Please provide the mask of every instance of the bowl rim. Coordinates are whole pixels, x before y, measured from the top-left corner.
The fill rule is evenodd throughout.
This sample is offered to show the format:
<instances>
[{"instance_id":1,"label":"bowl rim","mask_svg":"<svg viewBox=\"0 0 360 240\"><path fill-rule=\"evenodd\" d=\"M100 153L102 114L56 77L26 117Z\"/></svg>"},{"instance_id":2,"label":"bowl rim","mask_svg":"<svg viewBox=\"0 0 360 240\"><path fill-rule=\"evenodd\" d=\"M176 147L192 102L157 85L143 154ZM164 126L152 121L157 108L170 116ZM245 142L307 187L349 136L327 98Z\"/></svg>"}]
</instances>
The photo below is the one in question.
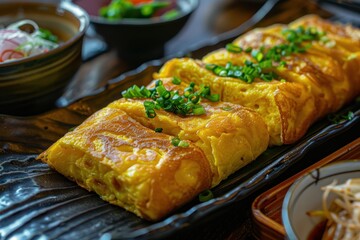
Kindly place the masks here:
<instances>
[{"instance_id":1,"label":"bowl rim","mask_svg":"<svg viewBox=\"0 0 360 240\"><path fill-rule=\"evenodd\" d=\"M197 0L190 0L191 6L189 10L185 12L181 10L181 14L178 16L169 20L165 20L159 17L157 18L144 19L134 18L127 18L115 20L107 20L106 18L99 16L89 15L91 23L97 24L108 25L128 25L132 26L143 25L158 25L176 21L180 19L188 16L192 14L198 7L201 1Z\"/></svg>"},{"instance_id":2,"label":"bowl rim","mask_svg":"<svg viewBox=\"0 0 360 240\"><path fill-rule=\"evenodd\" d=\"M286 193L283 202L281 212L282 221L285 229L285 234L288 239L299 239L298 235L295 232L291 221L289 211L290 213L291 209L289 205L290 201L297 197L300 194L307 188L314 183L323 179L329 178L335 174L345 173L350 171L360 171L360 166L354 169L354 164L360 164L360 159L351 159L347 160L343 160L336 162L330 163L322 167L314 169L301 177L294 182L290 187ZM307 184L305 188L300 191L302 192L294 196L293 193L296 189L300 187L300 185L306 181L312 181ZM313 174L315 171L317 175L315 179ZM320 176L320 172L325 172L323 176Z\"/></svg>"},{"instance_id":3,"label":"bowl rim","mask_svg":"<svg viewBox=\"0 0 360 240\"><path fill-rule=\"evenodd\" d=\"M4 62L0 64L0 68L8 67L12 67L17 65L33 61L33 60L45 58L53 55L60 52L65 49L74 44L85 35L85 33L90 23L90 18L86 11L79 6L68 1L61 1L57 3L53 2L46 2L48 3L40 2L28 2L25 0L16 0L9 2L0 2L0 6L9 4L13 5L18 3L28 5L39 6L39 4L54 7L58 9L64 10L72 15L77 18L80 24L78 32L68 40L57 47L47 52L38 54L32 56Z\"/></svg>"}]
</instances>

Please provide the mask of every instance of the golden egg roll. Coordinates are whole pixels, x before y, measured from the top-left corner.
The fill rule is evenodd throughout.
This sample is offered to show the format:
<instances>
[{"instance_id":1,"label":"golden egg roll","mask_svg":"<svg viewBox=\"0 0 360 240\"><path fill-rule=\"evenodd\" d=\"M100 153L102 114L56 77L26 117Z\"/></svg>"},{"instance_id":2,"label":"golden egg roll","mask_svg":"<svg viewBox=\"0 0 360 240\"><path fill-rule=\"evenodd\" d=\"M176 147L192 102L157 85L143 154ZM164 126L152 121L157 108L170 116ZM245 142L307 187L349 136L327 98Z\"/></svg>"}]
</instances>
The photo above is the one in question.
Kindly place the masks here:
<instances>
[{"instance_id":1,"label":"golden egg roll","mask_svg":"<svg viewBox=\"0 0 360 240\"><path fill-rule=\"evenodd\" d=\"M280 145L293 143L303 136L313 120L316 113L315 104L315 100L308 88L301 84L274 80L270 82L256 81L250 84L230 77L220 77L207 70L202 62L188 58L181 59L172 59L165 63L158 73L154 74L154 78L178 77L186 83L193 82L197 84L202 84L209 85L213 92L219 94L221 101L230 102L244 106L254 110L262 117L267 126L270 137L269 145Z\"/></svg>"},{"instance_id":2,"label":"golden egg roll","mask_svg":"<svg viewBox=\"0 0 360 240\"><path fill-rule=\"evenodd\" d=\"M65 176L75 181L81 186L100 195L102 199L126 209L147 220L156 221L166 216L172 211L190 200L202 191L211 187L212 181L212 171L210 163L201 149L189 141L189 146L185 148L172 146L171 141L172 136L162 133L157 133L137 122L126 113L118 108L106 107L94 114L74 130L68 133L39 156L40 159Z\"/></svg>"},{"instance_id":3,"label":"golden egg roll","mask_svg":"<svg viewBox=\"0 0 360 240\"><path fill-rule=\"evenodd\" d=\"M234 104L222 102L213 103L209 102L201 102L207 113L200 115L188 115L184 116L175 114L164 110L157 110L155 118L148 118L145 113L143 102L145 100L121 99L110 104L108 108L120 109L125 112L131 117L143 125L151 129L162 128L162 132L166 134L178 137L182 140L188 140L192 142L203 151L210 163L213 175L212 187L216 185L233 173L258 157L268 147L269 137L266 125L260 116L253 110ZM165 81L164 86L168 85Z\"/></svg>"},{"instance_id":4,"label":"golden egg roll","mask_svg":"<svg viewBox=\"0 0 360 240\"><path fill-rule=\"evenodd\" d=\"M289 29L295 29L299 27L308 28L313 28L317 31L324 33L324 37L326 41L320 39L309 43L305 43L306 51L301 53L294 53L281 59L287 64L283 66L276 64L270 69L281 78L289 82L293 82L301 84L310 89L315 98L316 116L313 120L313 122L329 113L336 111L360 94L360 31L350 26L344 26L331 23L313 15L308 15L288 25L277 24L269 27L256 29L234 40L234 44L245 49L249 48L256 49L263 47L266 51L272 47L282 44L289 44L282 32ZM206 55L202 60L206 63L210 63L224 66L229 62L235 65L243 66L246 59L255 61L250 52L233 53L224 49L220 49Z\"/></svg>"}]
</instances>

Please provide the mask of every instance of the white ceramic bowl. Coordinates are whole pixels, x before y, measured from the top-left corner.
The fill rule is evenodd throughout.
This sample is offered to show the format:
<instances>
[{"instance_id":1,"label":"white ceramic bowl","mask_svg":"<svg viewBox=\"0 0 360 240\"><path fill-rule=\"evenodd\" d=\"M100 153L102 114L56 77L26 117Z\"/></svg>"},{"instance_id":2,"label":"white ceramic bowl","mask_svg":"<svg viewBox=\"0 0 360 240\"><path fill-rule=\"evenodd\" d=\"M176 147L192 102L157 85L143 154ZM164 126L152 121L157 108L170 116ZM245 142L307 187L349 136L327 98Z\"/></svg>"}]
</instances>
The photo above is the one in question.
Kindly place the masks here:
<instances>
[{"instance_id":1,"label":"white ceramic bowl","mask_svg":"<svg viewBox=\"0 0 360 240\"><path fill-rule=\"evenodd\" d=\"M331 164L316 170L297 180L289 189L284 199L282 207L282 218L286 233L288 238L292 240L295 239L307 239L310 233L321 220L319 217L311 217L306 214L309 211L322 209L322 192L321 187L331 184L335 178L340 184L351 178L360 178L360 160L350 160L348 161L343 161ZM335 197L335 194L330 194L328 200L329 204Z\"/></svg>"}]
</instances>

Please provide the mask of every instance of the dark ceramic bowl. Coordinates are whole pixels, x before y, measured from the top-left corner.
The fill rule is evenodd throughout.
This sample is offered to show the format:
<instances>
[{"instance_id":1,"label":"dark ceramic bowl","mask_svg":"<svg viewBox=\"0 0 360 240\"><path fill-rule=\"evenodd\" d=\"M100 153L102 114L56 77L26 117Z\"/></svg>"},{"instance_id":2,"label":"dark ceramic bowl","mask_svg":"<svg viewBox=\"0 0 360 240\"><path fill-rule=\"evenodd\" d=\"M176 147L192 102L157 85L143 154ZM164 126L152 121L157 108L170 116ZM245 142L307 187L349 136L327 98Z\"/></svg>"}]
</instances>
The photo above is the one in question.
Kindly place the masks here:
<instances>
[{"instance_id":1,"label":"dark ceramic bowl","mask_svg":"<svg viewBox=\"0 0 360 240\"><path fill-rule=\"evenodd\" d=\"M175 18L170 20L165 20L160 18L142 19L132 19L108 20L98 15L100 7L107 5L109 1L103 0L90 3L86 0L74 0L73 2L80 5L82 7L89 13L91 22L98 34L102 36L107 44L112 48L117 49L119 56L129 61L133 61L137 63L143 62L147 60L159 58L163 56L165 43L175 36L184 26L190 16L198 6L199 2L198 0L176 0L177 7L181 10L181 14Z\"/></svg>"},{"instance_id":2,"label":"dark ceramic bowl","mask_svg":"<svg viewBox=\"0 0 360 240\"><path fill-rule=\"evenodd\" d=\"M60 38L60 46L45 53L17 60L0 63L0 114L26 115L35 114L49 109L54 106L56 99L61 96L66 86L78 69L82 61L81 57L83 37L86 29L89 24L89 18L86 12L76 5L68 2L58 1L21 1L17 0L7 1L0 1L0 24L6 26L11 23L24 19L30 19L36 22L40 27L48 29Z\"/></svg>"}]
</instances>

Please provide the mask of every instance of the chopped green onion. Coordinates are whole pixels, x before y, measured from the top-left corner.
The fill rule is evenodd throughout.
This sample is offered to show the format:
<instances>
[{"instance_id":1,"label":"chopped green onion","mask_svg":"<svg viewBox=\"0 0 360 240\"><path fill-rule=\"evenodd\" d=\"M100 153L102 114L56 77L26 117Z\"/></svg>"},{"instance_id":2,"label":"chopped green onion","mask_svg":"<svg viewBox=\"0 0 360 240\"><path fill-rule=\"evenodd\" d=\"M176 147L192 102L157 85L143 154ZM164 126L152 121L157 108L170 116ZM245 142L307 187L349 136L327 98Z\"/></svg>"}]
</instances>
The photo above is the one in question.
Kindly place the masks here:
<instances>
[{"instance_id":1,"label":"chopped green onion","mask_svg":"<svg viewBox=\"0 0 360 240\"><path fill-rule=\"evenodd\" d=\"M252 57L255 58L259 63L263 58L264 56L262 52L258 50L253 49L251 53Z\"/></svg>"},{"instance_id":2,"label":"chopped green onion","mask_svg":"<svg viewBox=\"0 0 360 240\"><path fill-rule=\"evenodd\" d=\"M183 140L180 140L179 144L178 142L178 147L183 147L184 148L189 146L189 143Z\"/></svg>"},{"instance_id":3,"label":"chopped green onion","mask_svg":"<svg viewBox=\"0 0 360 240\"><path fill-rule=\"evenodd\" d=\"M153 131L160 133L163 131L163 128L155 128L155 130Z\"/></svg>"},{"instance_id":4,"label":"chopped green onion","mask_svg":"<svg viewBox=\"0 0 360 240\"><path fill-rule=\"evenodd\" d=\"M176 85L180 85L181 83L181 79L175 76L174 78L173 76L172 83Z\"/></svg>"},{"instance_id":5,"label":"chopped green onion","mask_svg":"<svg viewBox=\"0 0 360 240\"><path fill-rule=\"evenodd\" d=\"M220 97L219 94L211 94L210 87L202 85L201 83L199 91L195 91L195 83L190 83L188 87L184 89L183 96L179 95L178 91L168 91L163 84L161 80L157 80L155 83L155 88L151 89L147 89L144 87L139 88L139 87L135 85L122 92L122 95L126 98L150 98L154 101L144 101L143 105L144 105L146 115L150 118L155 118L156 114L155 110L163 109L166 111L171 112L182 115L192 114L197 115L205 114L205 109L199 104L202 98L204 98L214 102L219 101Z\"/></svg>"},{"instance_id":6,"label":"chopped green onion","mask_svg":"<svg viewBox=\"0 0 360 240\"><path fill-rule=\"evenodd\" d=\"M205 109L201 106L197 106L196 108L193 108L193 114L196 115L201 115L206 113Z\"/></svg>"},{"instance_id":7,"label":"chopped green onion","mask_svg":"<svg viewBox=\"0 0 360 240\"><path fill-rule=\"evenodd\" d=\"M352 120L354 117L355 116L353 112L351 111L348 112L348 113L344 115L342 114L329 114L328 116L328 120L333 123L336 124L346 120Z\"/></svg>"},{"instance_id":8,"label":"chopped green onion","mask_svg":"<svg viewBox=\"0 0 360 240\"><path fill-rule=\"evenodd\" d=\"M218 94L212 94L205 97L205 98L211 101L212 102L218 102L220 99L220 95Z\"/></svg>"},{"instance_id":9,"label":"chopped green onion","mask_svg":"<svg viewBox=\"0 0 360 240\"><path fill-rule=\"evenodd\" d=\"M173 146L178 146L181 140L177 137L173 137L175 138L172 138L171 143Z\"/></svg>"},{"instance_id":10,"label":"chopped green onion","mask_svg":"<svg viewBox=\"0 0 360 240\"><path fill-rule=\"evenodd\" d=\"M58 43L58 37L52 33L52 32L47 29L39 28L39 33L37 34L40 38L56 43Z\"/></svg>"},{"instance_id":11,"label":"chopped green onion","mask_svg":"<svg viewBox=\"0 0 360 240\"><path fill-rule=\"evenodd\" d=\"M246 53L250 53L252 50L252 48L250 47L246 48L245 51Z\"/></svg>"},{"instance_id":12,"label":"chopped green onion","mask_svg":"<svg viewBox=\"0 0 360 240\"><path fill-rule=\"evenodd\" d=\"M259 78L265 81L270 81L270 80L278 78L276 74L272 72L268 73L264 73L263 70L266 66L267 69L270 65L272 63L267 61L256 64L248 60L244 61L245 66L236 66L227 64L225 68L221 66L212 64L211 66L205 68L210 69L214 74L220 76L236 78L244 81L248 83L252 83L255 79L255 78ZM220 96L208 96L207 98L210 100L218 101Z\"/></svg>"},{"instance_id":13,"label":"chopped green onion","mask_svg":"<svg viewBox=\"0 0 360 240\"><path fill-rule=\"evenodd\" d=\"M228 43L226 46L226 50L233 53L241 53L243 50L241 47L236 45L232 43Z\"/></svg>"},{"instance_id":14,"label":"chopped green onion","mask_svg":"<svg viewBox=\"0 0 360 240\"><path fill-rule=\"evenodd\" d=\"M205 202L210 200L214 198L214 196L211 190L206 190L202 192L198 195L198 197L200 202Z\"/></svg>"}]
</instances>

